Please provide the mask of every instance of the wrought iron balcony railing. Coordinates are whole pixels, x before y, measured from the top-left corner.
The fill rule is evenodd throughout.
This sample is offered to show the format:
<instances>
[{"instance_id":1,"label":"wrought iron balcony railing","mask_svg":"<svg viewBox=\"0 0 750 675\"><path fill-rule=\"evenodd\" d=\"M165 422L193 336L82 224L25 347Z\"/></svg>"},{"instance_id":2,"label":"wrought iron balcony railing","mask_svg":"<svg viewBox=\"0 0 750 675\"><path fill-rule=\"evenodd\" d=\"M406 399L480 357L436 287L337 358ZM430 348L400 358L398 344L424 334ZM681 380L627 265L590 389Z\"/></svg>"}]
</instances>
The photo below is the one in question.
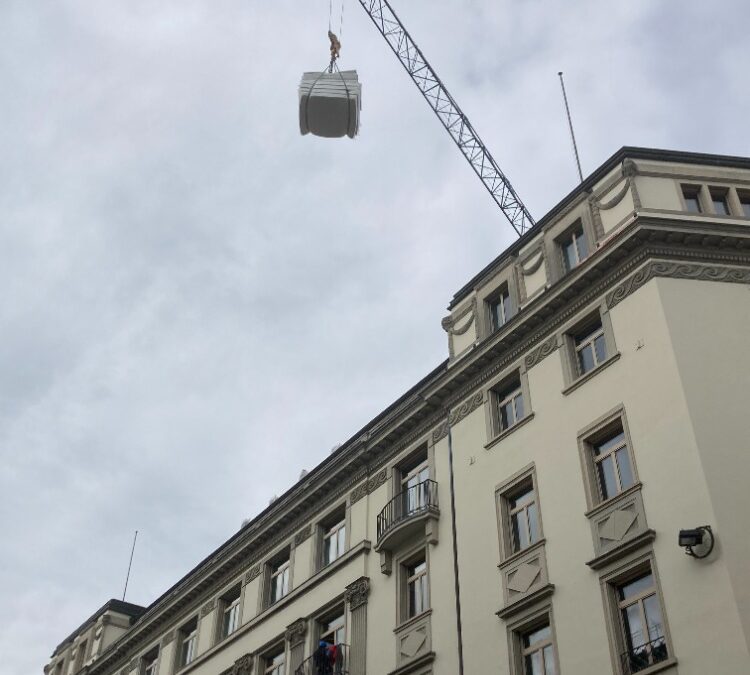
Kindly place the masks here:
<instances>
[{"instance_id":1,"label":"wrought iron balcony railing","mask_svg":"<svg viewBox=\"0 0 750 675\"><path fill-rule=\"evenodd\" d=\"M665 637L659 637L647 643L632 647L621 655L622 670L624 675L631 675L650 667L662 661L664 661L669 657Z\"/></svg>"},{"instance_id":2,"label":"wrought iron balcony railing","mask_svg":"<svg viewBox=\"0 0 750 675\"><path fill-rule=\"evenodd\" d=\"M438 484L432 480L426 480L409 488L398 494L389 501L377 517L377 536L379 541L391 530L399 524L408 519L431 511L436 513L438 506Z\"/></svg>"},{"instance_id":3,"label":"wrought iron balcony railing","mask_svg":"<svg viewBox=\"0 0 750 675\"><path fill-rule=\"evenodd\" d=\"M349 649L348 645L342 644L329 645L325 648L319 649L303 662L295 671L295 675L349 675L348 663Z\"/></svg>"}]
</instances>

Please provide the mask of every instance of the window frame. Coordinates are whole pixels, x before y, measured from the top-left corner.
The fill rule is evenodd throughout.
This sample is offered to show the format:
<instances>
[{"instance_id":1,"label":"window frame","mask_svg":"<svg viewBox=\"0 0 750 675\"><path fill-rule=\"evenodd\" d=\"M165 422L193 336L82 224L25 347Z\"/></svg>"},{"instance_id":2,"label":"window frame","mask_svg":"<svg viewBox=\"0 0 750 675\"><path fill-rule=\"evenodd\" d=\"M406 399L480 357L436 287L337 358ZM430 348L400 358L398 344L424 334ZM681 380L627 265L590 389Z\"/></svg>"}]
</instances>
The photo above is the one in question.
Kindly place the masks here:
<instances>
[{"instance_id":1,"label":"window frame","mask_svg":"<svg viewBox=\"0 0 750 675\"><path fill-rule=\"evenodd\" d=\"M738 209L738 216L745 218L750 218L750 189L736 188L736 193Z\"/></svg>"},{"instance_id":2,"label":"window frame","mask_svg":"<svg viewBox=\"0 0 750 675\"><path fill-rule=\"evenodd\" d=\"M194 661L197 656L197 652L199 632L199 626L200 624L198 614L188 621L184 622L177 632L175 663L176 664L175 673ZM183 647L187 641L193 641L192 652L192 657L188 660L183 661Z\"/></svg>"},{"instance_id":3,"label":"window frame","mask_svg":"<svg viewBox=\"0 0 750 675\"><path fill-rule=\"evenodd\" d=\"M334 631L334 635L339 631L343 631L343 637L341 641L330 643L328 644L347 644L348 630L347 614L345 604L338 604L334 607L320 613L315 619L315 631L313 649L322 640L324 640L329 631L324 630L325 626L333 620L340 619L342 623L340 627Z\"/></svg>"},{"instance_id":4,"label":"window frame","mask_svg":"<svg viewBox=\"0 0 750 675\"><path fill-rule=\"evenodd\" d=\"M549 626L550 632L549 643L553 649L553 662L556 675L560 675L559 657L555 621L551 604L547 603L542 605L535 605L519 615L515 620L507 625L508 648L510 667L510 675L526 675L524 659L525 654L523 639L528 634L545 626Z\"/></svg>"},{"instance_id":5,"label":"window frame","mask_svg":"<svg viewBox=\"0 0 750 675\"><path fill-rule=\"evenodd\" d=\"M406 553L397 561L398 567L397 602L397 628L403 625L417 620L424 615L431 613L431 588L429 554L429 546L421 544ZM415 565L423 562L425 566L424 572L419 574L417 578L425 578L424 584L426 600L424 598L422 611L411 615L409 611L409 581L415 577L409 575L409 569Z\"/></svg>"},{"instance_id":6,"label":"window frame","mask_svg":"<svg viewBox=\"0 0 750 675\"><path fill-rule=\"evenodd\" d=\"M285 675L287 667L287 661L286 646L283 641L282 643L268 648L264 650L260 659L260 666L259 670L262 675L271 675L277 671L281 675ZM281 663L273 664L273 660L280 656L282 659ZM275 670L281 666L281 671Z\"/></svg>"},{"instance_id":7,"label":"window frame","mask_svg":"<svg viewBox=\"0 0 750 675\"><path fill-rule=\"evenodd\" d=\"M486 408L487 442L484 449L488 449L530 420L534 417L528 379L528 372L523 360L512 365L487 385L485 390ZM516 405L513 406L515 420L512 425L502 429L500 405L511 397L516 398L520 391L523 408L523 416L519 418L516 414Z\"/></svg>"},{"instance_id":8,"label":"window frame","mask_svg":"<svg viewBox=\"0 0 750 675\"><path fill-rule=\"evenodd\" d=\"M423 440L411 447L398 458L392 466L388 499L391 500L406 491L409 480L423 472L426 477L416 483L417 485L426 480L435 480L434 457L433 445ZM426 494L419 491L420 499Z\"/></svg>"},{"instance_id":9,"label":"window frame","mask_svg":"<svg viewBox=\"0 0 750 675\"><path fill-rule=\"evenodd\" d=\"M542 511L539 494L536 468L535 463L531 463L495 487L495 500L498 525L499 550L501 564L513 558L527 553L532 547L539 545L545 541L542 517ZM538 538L526 546L515 550L513 542L512 510L510 506L510 500L521 491L528 487L533 491L537 514L538 532Z\"/></svg>"},{"instance_id":10,"label":"window frame","mask_svg":"<svg viewBox=\"0 0 750 675\"><path fill-rule=\"evenodd\" d=\"M709 195L713 215L732 217L733 213L730 203L730 190L728 187L712 186L708 186ZM716 207L717 202L723 203L723 212L719 212Z\"/></svg>"},{"instance_id":11,"label":"window frame","mask_svg":"<svg viewBox=\"0 0 750 675\"><path fill-rule=\"evenodd\" d=\"M139 673L142 675L158 675L160 651L158 644L141 656L140 661Z\"/></svg>"},{"instance_id":12,"label":"window frame","mask_svg":"<svg viewBox=\"0 0 750 675\"><path fill-rule=\"evenodd\" d=\"M598 508L622 498L641 486L632 438L625 408L622 403L602 415L583 429L578 432L578 443L586 496L588 511ZM634 483L611 497L604 498L601 491L594 453L594 446L612 434L618 427L623 434Z\"/></svg>"},{"instance_id":13,"label":"window frame","mask_svg":"<svg viewBox=\"0 0 750 675\"><path fill-rule=\"evenodd\" d=\"M582 218L577 218L566 228L564 232L555 238L555 245L558 251L562 275L562 277L574 271L590 257L594 251L594 246L595 242L590 241L590 237L585 226ZM569 267L565 249L571 244L576 254L576 264L571 267ZM584 241L586 252L582 258L578 242L581 238Z\"/></svg>"},{"instance_id":14,"label":"window frame","mask_svg":"<svg viewBox=\"0 0 750 675\"><path fill-rule=\"evenodd\" d=\"M707 211L704 201L703 190L703 184L684 183L680 183L680 188L679 192L682 205L684 211L690 214L695 215L705 214ZM689 199L695 199L698 210L694 210L689 207Z\"/></svg>"},{"instance_id":15,"label":"window frame","mask_svg":"<svg viewBox=\"0 0 750 675\"><path fill-rule=\"evenodd\" d=\"M620 355L617 348L609 311L603 302L581 313L581 314L562 329L560 340L563 346L562 353L564 386L562 393L566 395L573 391L615 361L619 359ZM595 363L594 367L582 373L579 367L578 355L581 347L576 343L576 338L582 333L589 333L584 337L590 337L599 331L590 331L590 327L596 323L600 323L606 351L604 359ZM592 353L596 351L592 341L585 343L592 345Z\"/></svg>"},{"instance_id":16,"label":"window frame","mask_svg":"<svg viewBox=\"0 0 750 675\"><path fill-rule=\"evenodd\" d=\"M518 314L517 302L515 302L510 288L510 284L506 281L499 285L484 301L484 305L486 310L487 332L488 335L494 334L500 330ZM497 306L501 306L503 319L501 323L496 323L496 313L493 309Z\"/></svg>"},{"instance_id":17,"label":"window frame","mask_svg":"<svg viewBox=\"0 0 750 675\"><path fill-rule=\"evenodd\" d=\"M243 594L244 588L241 581L236 581L225 589L218 598L217 603L217 608L215 632L215 643L221 642L236 632L242 626L242 616ZM236 608L236 624L233 629L225 634L224 631L224 620L227 612L231 612L233 607Z\"/></svg>"},{"instance_id":18,"label":"window frame","mask_svg":"<svg viewBox=\"0 0 750 675\"><path fill-rule=\"evenodd\" d=\"M663 637L667 652L667 658L650 665L636 673L650 673L654 667L660 670L676 662L663 593L653 550L649 548L646 552L640 551L631 555L616 567L600 577L601 592L605 610L606 624L614 673L624 675L621 658L628 649L628 640L621 614L620 601L618 594L619 588L641 576L645 572L650 572L653 578L653 590L657 598L663 626Z\"/></svg>"}]
</instances>

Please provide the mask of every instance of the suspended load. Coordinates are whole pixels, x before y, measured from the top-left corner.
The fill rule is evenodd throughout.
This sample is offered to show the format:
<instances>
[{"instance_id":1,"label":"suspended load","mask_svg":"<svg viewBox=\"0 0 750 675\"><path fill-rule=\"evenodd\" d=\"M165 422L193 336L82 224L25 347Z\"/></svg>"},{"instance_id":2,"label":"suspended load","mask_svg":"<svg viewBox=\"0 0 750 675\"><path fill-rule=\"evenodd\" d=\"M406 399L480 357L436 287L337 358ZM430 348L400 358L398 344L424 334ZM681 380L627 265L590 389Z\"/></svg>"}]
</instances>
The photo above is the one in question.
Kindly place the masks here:
<instances>
[{"instance_id":1,"label":"suspended load","mask_svg":"<svg viewBox=\"0 0 750 675\"><path fill-rule=\"evenodd\" d=\"M343 71L334 68L333 72L307 72L303 74L299 89L299 112L300 130L302 135L310 134L328 138L336 138L347 136L353 139L358 134L361 105L361 85L355 70Z\"/></svg>"}]
</instances>

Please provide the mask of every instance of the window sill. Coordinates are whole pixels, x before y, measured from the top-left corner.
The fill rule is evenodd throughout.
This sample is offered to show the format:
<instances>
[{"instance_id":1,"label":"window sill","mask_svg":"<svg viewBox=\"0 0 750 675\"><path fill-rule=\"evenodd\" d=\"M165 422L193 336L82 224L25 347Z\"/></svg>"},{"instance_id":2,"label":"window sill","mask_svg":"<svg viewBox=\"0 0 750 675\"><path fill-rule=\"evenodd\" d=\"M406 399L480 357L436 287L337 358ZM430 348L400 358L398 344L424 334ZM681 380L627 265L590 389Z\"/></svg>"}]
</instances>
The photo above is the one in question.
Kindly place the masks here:
<instances>
[{"instance_id":1,"label":"window sill","mask_svg":"<svg viewBox=\"0 0 750 675\"><path fill-rule=\"evenodd\" d=\"M395 627L393 631L395 633L399 633L411 627L430 616L432 613L432 609L430 608L426 610L415 616L405 620Z\"/></svg>"},{"instance_id":2,"label":"window sill","mask_svg":"<svg viewBox=\"0 0 750 675\"><path fill-rule=\"evenodd\" d=\"M622 492L599 503L584 514L589 520L619 501L624 501L633 494L642 490L642 483L638 481Z\"/></svg>"},{"instance_id":3,"label":"window sill","mask_svg":"<svg viewBox=\"0 0 750 675\"><path fill-rule=\"evenodd\" d=\"M514 553L503 560L498 566L500 570L512 565L524 556L536 550L544 547L546 540L544 537L529 546L519 551Z\"/></svg>"},{"instance_id":4,"label":"window sill","mask_svg":"<svg viewBox=\"0 0 750 675\"><path fill-rule=\"evenodd\" d=\"M637 671L637 675L653 675L676 667L678 663L677 659L675 657L671 657L650 667Z\"/></svg>"},{"instance_id":5,"label":"window sill","mask_svg":"<svg viewBox=\"0 0 750 675\"><path fill-rule=\"evenodd\" d=\"M562 395L568 395L603 370L620 358L620 352L617 352L594 368L583 375L579 377L561 391Z\"/></svg>"},{"instance_id":6,"label":"window sill","mask_svg":"<svg viewBox=\"0 0 750 675\"><path fill-rule=\"evenodd\" d=\"M555 585L548 583L534 592L526 595L496 612L496 615L503 620L507 620L517 615L530 607L547 599L554 593Z\"/></svg>"},{"instance_id":7,"label":"window sill","mask_svg":"<svg viewBox=\"0 0 750 675\"><path fill-rule=\"evenodd\" d=\"M652 529L648 529L635 536L632 536L589 561L585 564L592 569L597 571L619 560L625 556L643 547L648 546L656 539L656 532Z\"/></svg>"},{"instance_id":8,"label":"window sill","mask_svg":"<svg viewBox=\"0 0 750 675\"><path fill-rule=\"evenodd\" d=\"M487 450L489 450L508 436L534 418L534 412L531 412L513 426L503 431L490 440L484 447Z\"/></svg>"}]
</instances>

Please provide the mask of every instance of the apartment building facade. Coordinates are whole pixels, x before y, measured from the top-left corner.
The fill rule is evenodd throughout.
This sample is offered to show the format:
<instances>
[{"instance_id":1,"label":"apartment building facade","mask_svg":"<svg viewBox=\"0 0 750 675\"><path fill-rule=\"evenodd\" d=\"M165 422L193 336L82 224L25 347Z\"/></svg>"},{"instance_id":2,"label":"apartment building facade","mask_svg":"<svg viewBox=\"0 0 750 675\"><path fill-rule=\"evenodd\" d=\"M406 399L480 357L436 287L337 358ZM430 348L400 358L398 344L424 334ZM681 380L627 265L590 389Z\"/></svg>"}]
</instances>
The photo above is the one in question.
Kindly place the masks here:
<instances>
[{"instance_id":1,"label":"apartment building facade","mask_svg":"<svg viewBox=\"0 0 750 675\"><path fill-rule=\"evenodd\" d=\"M147 608L107 604L57 647L44 671L49 675L313 675L328 673L359 675L586 675L650 673L735 675L750 671L750 548L745 522L750 513L750 459L744 413L750 374L750 159L623 147L454 296L442 324L448 340L448 358Z\"/></svg>"}]
</instances>

